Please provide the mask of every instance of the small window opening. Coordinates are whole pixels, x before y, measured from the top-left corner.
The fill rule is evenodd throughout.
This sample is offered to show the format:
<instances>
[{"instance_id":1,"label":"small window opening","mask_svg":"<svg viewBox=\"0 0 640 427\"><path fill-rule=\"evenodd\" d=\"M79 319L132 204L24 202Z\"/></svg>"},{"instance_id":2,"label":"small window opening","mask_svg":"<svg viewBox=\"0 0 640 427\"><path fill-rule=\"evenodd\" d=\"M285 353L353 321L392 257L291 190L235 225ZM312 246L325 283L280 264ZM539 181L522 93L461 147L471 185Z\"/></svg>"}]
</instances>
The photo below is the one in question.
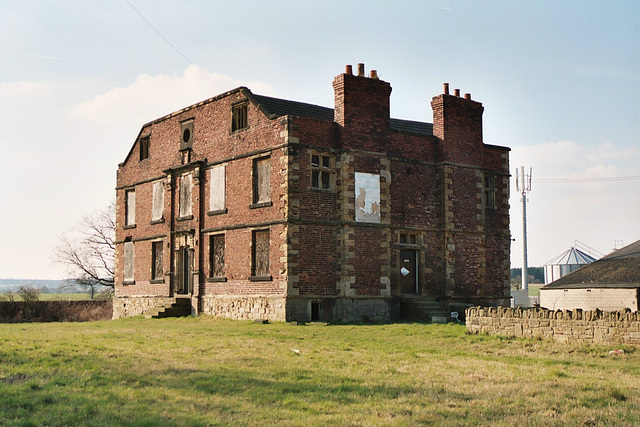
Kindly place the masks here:
<instances>
[{"instance_id":1,"label":"small window opening","mask_svg":"<svg viewBox=\"0 0 640 427\"><path fill-rule=\"evenodd\" d=\"M140 160L143 160L149 158L149 150L150 140L149 136L148 136L140 138L139 144L140 142Z\"/></svg>"},{"instance_id":2,"label":"small window opening","mask_svg":"<svg viewBox=\"0 0 640 427\"><path fill-rule=\"evenodd\" d=\"M312 170L311 177L311 188L331 189L331 176L332 172L331 163L331 159L329 156L311 155L311 166Z\"/></svg>"},{"instance_id":3,"label":"small window opening","mask_svg":"<svg viewBox=\"0 0 640 427\"><path fill-rule=\"evenodd\" d=\"M232 122L232 131L235 131L249 127L248 126L247 114L248 110L248 104L244 104L233 107Z\"/></svg>"}]
</instances>

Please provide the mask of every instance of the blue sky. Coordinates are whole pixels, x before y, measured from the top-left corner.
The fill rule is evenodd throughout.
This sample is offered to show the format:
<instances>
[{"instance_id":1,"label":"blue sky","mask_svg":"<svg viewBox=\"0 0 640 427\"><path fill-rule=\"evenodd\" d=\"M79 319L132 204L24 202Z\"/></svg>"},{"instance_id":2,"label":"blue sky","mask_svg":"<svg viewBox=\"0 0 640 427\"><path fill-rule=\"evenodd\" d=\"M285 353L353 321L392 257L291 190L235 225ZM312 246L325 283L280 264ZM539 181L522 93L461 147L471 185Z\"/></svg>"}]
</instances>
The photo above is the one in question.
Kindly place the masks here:
<instances>
[{"instance_id":1,"label":"blue sky","mask_svg":"<svg viewBox=\"0 0 640 427\"><path fill-rule=\"evenodd\" d=\"M257 93L333 107L332 79L348 64L364 63L392 85L391 109L393 117L431 122L430 98L440 93L444 81L484 104L484 142L512 147L511 169L521 165L533 168L533 190L528 198L529 265L542 265L579 240L605 254L620 240L627 244L640 238L640 178L609 181L602 178L640 177L640 3L633 1L410 1L396 2L370 1L161 1L139 0L83 1L4 1L0 22L0 140L3 155L0 164L7 183L0 187L0 233L5 241L0 250L0 278L65 278L66 269L51 263L51 253L60 236L87 215L107 205L114 196L116 167L125 157L143 123L242 84ZM512 189L513 267L521 266L521 211L517 193Z\"/></svg>"}]
</instances>

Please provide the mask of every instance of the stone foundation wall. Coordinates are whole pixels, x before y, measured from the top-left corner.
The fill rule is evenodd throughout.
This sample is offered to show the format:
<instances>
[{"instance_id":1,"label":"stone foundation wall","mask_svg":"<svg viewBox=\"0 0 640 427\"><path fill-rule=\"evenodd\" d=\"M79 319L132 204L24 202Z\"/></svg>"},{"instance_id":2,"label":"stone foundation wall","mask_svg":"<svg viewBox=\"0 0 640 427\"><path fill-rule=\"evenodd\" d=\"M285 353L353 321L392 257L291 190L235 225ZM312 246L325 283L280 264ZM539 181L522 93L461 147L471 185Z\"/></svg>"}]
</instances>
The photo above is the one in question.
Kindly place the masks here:
<instances>
[{"instance_id":1,"label":"stone foundation wall","mask_svg":"<svg viewBox=\"0 0 640 427\"><path fill-rule=\"evenodd\" d=\"M141 315L145 312L155 307L161 306L174 299L166 296L121 296L119 297L114 297L113 302L113 319L117 319L125 317L131 317Z\"/></svg>"},{"instance_id":2,"label":"stone foundation wall","mask_svg":"<svg viewBox=\"0 0 640 427\"><path fill-rule=\"evenodd\" d=\"M237 319L238 320L257 320L286 321L285 302L285 298L281 296L275 297L253 296L246 296L202 296L202 309L201 314Z\"/></svg>"},{"instance_id":3,"label":"stone foundation wall","mask_svg":"<svg viewBox=\"0 0 640 427\"><path fill-rule=\"evenodd\" d=\"M538 308L530 309L498 307L494 308L473 307L466 310L466 322L467 330L471 333L485 333L510 336L551 339L561 342L575 342L605 344L613 343L620 344L640 344L640 312L622 311L604 312L599 310L585 311L579 309L554 311Z\"/></svg>"}]
</instances>

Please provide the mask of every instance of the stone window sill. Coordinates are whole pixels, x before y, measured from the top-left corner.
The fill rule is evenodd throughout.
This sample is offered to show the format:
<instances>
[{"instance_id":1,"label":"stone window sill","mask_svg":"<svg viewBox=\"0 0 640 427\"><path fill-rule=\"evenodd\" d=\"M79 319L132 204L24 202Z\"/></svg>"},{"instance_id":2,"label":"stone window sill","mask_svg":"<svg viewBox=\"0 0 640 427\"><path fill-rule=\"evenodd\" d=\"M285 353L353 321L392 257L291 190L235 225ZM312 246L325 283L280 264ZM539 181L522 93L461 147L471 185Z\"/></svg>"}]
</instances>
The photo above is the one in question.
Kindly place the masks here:
<instances>
[{"instance_id":1,"label":"stone window sill","mask_svg":"<svg viewBox=\"0 0 640 427\"><path fill-rule=\"evenodd\" d=\"M272 276L268 275L270 276L249 276L249 281L253 282L264 281L273 281Z\"/></svg>"},{"instance_id":2,"label":"stone window sill","mask_svg":"<svg viewBox=\"0 0 640 427\"><path fill-rule=\"evenodd\" d=\"M265 207L269 207L273 205L272 201L266 201L268 202L264 202L254 203L249 206L250 209L256 209Z\"/></svg>"},{"instance_id":3,"label":"stone window sill","mask_svg":"<svg viewBox=\"0 0 640 427\"><path fill-rule=\"evenodd\" d=\"M128 224L130 225L126 225L122 228L126 230L128 229L132 229L136 228L136 224Z\"/></svg>"},{"instance_id":4,"label":"stone window sill","mask_svg":"<svg viewBox=\"0 0 640 427\"><path fill-rule=\"evenodd\" d=\"M161 218L157 220L153 220L149 223L152 225L163 223L165 222L165 219L163 218Z\"/></svg>"},{"instance_id":5,"label":"stone window sill","mask_svg":"<svg viewBox=\"0 0 640 427\"><path fill-rule=\"evenodd\" d=\"M152 284L161 284L165 283L165 280L163 279L154 279L149 282Z\"/></svg>"},{"instance_id":6,"label":"stone window sill","mask_svg":"<svg viewBox=\"0 0 640 427\"><path fill-rule=\"evenodd\" d=\"M207 282L227 282L227 278L225 277L208 277L207 280Z\"/></svg>"},{"instance_id":7,"label":"stone window sill","mask_svg":"<svg viewBox=\"0 0 640 427\"><path fill-rule=\"evenodd\" d=\"M123 283L123 285L135 285L135 280L124 280Z\"/></svg>"},{"instance_id":8,"label":"stone window sill","mask_svg":"<svg viewBox=\"0 0 640 427\"><path fill-rule=\"evenodd\" d=\"M225 208L223 209L221 209L207 212L208 217L209 216L212 216L225 214L229 211Z\"/></svg>"},{"instance_id":9,"label":"stone window sill","mask_svg":"<svg viewBox=\"0 0 640 427\"><path fill-rule=\"evenodd\" d=\"M191 220L195 217L192 215L188 215L188 216L179 217L178 216L177 221L184 221Z\"/></svg>"}]
</instances>

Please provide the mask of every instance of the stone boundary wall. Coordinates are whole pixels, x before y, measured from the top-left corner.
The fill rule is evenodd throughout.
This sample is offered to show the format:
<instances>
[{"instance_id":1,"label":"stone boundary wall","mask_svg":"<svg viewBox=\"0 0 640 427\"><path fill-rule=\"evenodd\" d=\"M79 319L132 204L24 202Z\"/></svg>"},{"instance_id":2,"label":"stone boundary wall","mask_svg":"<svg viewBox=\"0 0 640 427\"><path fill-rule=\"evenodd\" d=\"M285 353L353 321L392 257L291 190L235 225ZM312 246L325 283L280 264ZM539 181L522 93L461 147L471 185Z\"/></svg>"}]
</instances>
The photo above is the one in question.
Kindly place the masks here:
<instances>
[{"instance_id":1,"label":"stone boundary wall","mask_svg":"<svg viewBox=\"0 0 640 427\"><path fill-rule=\"evenodd\" d=\"M585 311L579 309L554 311L540 308L524 309L520 308L488 307L471 307L466 310L466 326L469 333L487 333L493 335L552 339L559 342L569 342L607 344L608 343L640 345L640 312L622 311L604 312L599 310Z\"/></svg>"}]
</instances>

